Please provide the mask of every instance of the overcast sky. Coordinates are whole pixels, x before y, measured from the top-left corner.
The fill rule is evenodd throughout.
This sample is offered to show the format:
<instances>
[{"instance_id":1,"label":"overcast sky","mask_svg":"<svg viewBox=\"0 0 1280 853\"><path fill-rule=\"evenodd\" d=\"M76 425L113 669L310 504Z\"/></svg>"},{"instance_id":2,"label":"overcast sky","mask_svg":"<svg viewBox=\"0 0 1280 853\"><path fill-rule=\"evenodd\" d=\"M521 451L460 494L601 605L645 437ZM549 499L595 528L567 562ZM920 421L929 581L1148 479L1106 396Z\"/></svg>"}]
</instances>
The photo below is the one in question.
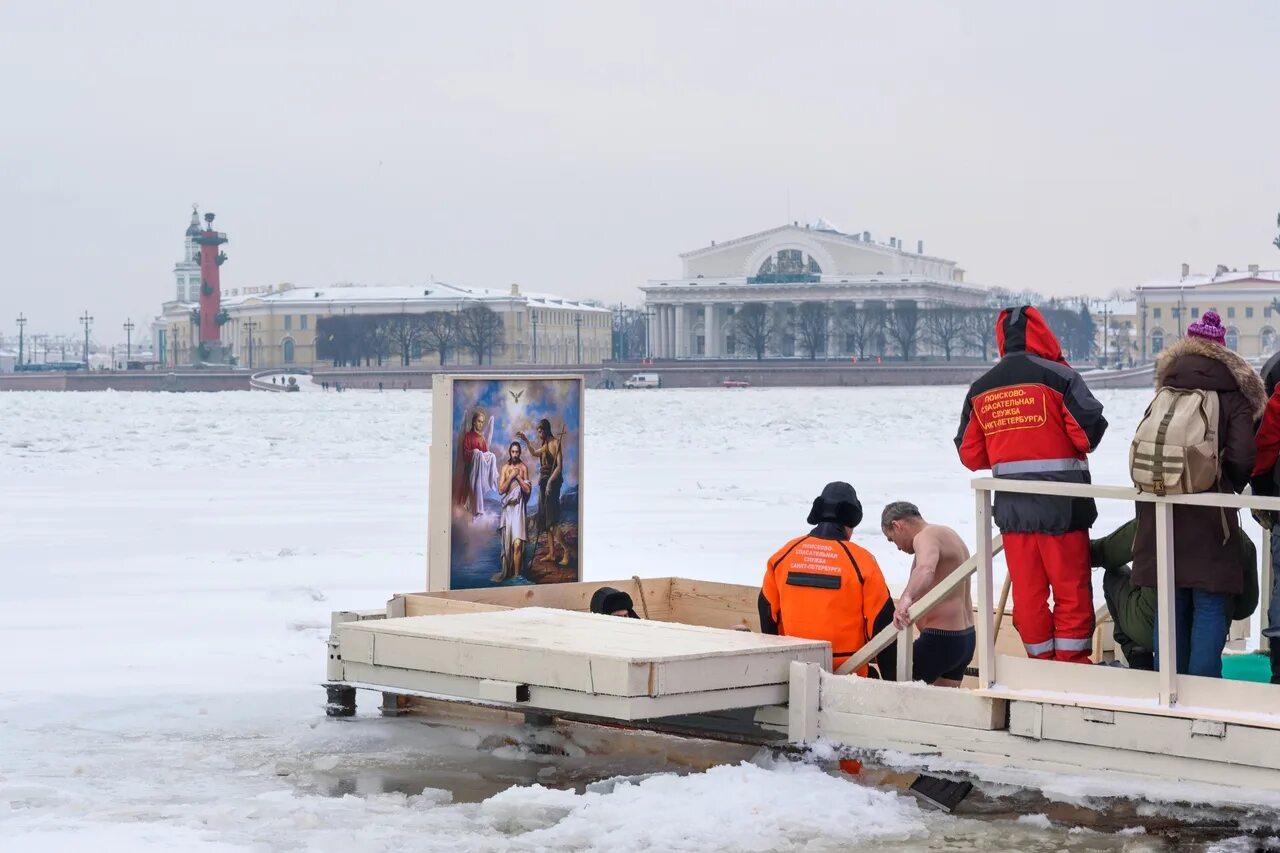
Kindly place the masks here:
<instances>
[{"instance_id":1,"label":"overcast sky","mask_svg":"<svg viewBox=\"0 0 1280 853\"><path fill-rule=\"evenodd\" d=\"M838 2L356 2L240 0L105 3L3 0L0 11L0 331L13 335L18 312L30 317L28 332L79 332L78 314L95 315L95 340L122 340L121 322L149 320L173 291L172 271L193 201L214 212L230 239L222 286L420 283L431 277L466 285L528 288L636 304L643 281L679 272L678 252L797 220L828 219L843 229L897 237L960 262L973 282L1059 294L1107 291L1178 272L1179 264L1280 267L1273 239L1280 196L1280 6L1272 2L872 3Z\"/></svg>"}]
</instances>

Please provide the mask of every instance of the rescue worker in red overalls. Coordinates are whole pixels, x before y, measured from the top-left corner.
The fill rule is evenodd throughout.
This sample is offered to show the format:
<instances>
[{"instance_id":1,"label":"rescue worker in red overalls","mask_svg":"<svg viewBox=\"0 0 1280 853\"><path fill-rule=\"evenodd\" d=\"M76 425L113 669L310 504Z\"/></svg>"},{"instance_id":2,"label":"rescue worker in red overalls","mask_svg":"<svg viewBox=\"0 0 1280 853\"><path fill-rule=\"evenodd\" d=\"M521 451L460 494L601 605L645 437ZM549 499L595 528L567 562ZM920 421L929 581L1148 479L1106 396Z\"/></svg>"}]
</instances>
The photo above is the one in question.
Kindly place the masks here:
<instances>
[{"instance_id":1,"label":"rescue worker in red overalls","mask_svg":"<svg viewBox=\"0 0 1280 853\"><path fill-rule=\"evenodd\" d=\"M1071 483L1090 483L1087 454L1096 448L1107 427L1102 405L1092 396L1081 376L1065 362L1058 341L1036 308L1025 306L1001 310L995 328L1001 360L969 388L955 441L962 463L971 470L991 469L993 477ZM993 520L1002 533L1006 558L1012 582L1013 621L1029 657L1089 663L1094 625L1088 531L1098 514L1092 499L1009 493L996 493ZM1051 592L1054 603L1052 611L1047 601Z\"/></svg>"},{"instance_id":2,"label":"rescue worker in red overalls","mask_svg":"<svg viewBox=\"0 0 1280 853\"><path fill-rule=\"evenodd\" d=\"M833 669L838 668L880 630L892 623L894 605L878 563L869 552L848 540L864 515L855 491L848 483L832 482L814 502L806 522L814 526L809 534L790 540L768 560L758 604L763 633L829 641L833 649ZM880 677L890 681L896 678L896 649L892 644L876 658ZM867 677L869 668L863 665L856 674Z\"/></svg>"}]
</instances>

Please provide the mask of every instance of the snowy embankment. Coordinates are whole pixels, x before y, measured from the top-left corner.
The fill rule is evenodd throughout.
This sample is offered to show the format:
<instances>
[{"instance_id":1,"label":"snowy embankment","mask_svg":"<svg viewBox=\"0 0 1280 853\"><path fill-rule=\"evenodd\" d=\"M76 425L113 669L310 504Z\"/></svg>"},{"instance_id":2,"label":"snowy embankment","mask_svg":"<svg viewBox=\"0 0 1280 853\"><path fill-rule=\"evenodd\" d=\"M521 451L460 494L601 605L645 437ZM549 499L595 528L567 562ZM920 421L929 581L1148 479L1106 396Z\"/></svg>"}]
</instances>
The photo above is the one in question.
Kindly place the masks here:
<instances>
[{"instance_id":1,"label":"snowy embankment","mask_svg":"<svg viewBox=\"0 0 1280 853\"><path fill-rule=\"evenodd\" d=\"M355 722L325 719L320 686L330 610L380 606L390 593L423 587L429 396L418 392L340 394L6 394L0 414L0 539L4 549L0 636L7 653L0 700L0 836L12 850L114 850L834 850L869 841L886 850L920 848L943 836L991 850L1104 846L1103 839L1004 821L998 826L924 814L909 800L825 775L813 767L768 761L593 786L580 794L545 787L664 769L662 757L616 762L581 744L564 744L560 756L534 756L509 742L509 732L468 732L363 716ZM912 389L593 392L589 396L584 540L587 579L674 574L755 584L768 553L802 528L810 500L827 479L848 479L857 486L868 515L857 538L879 556L896 586L909 566L876 532L879 508L890 499L914 499L929 516L972 534L972 501L950 442L962 389ZM1125 446L1145 393L1103 394L1117 423L1095 464L1097 480L1120 482ZM1126 508L1104 507L1104 524L1122 519Z\"/></svg>"}]
</instances>

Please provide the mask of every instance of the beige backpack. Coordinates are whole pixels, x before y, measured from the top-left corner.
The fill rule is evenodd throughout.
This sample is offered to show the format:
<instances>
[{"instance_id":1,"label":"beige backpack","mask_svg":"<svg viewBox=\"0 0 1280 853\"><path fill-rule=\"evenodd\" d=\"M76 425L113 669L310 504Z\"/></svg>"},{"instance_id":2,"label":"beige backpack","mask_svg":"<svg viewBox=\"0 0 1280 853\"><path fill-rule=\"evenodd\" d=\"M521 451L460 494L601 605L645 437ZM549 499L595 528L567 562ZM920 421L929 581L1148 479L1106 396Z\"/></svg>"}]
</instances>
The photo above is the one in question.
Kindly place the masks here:
<instances>
[{"instance_id":1,"label":"beige backpack","mask_svg":"<svg viewBox=\"0 0 1280 853\"><path fill-rule=\"evenodd\" d=\"M1138 426L1129 454L1131 478L1140 491L1161 495L1182 495L1209 491L1217 485L1221 474L1218 437L1219 399L1216 391L1164 387L1159 390Z\"/></svg>"}]
</instances>

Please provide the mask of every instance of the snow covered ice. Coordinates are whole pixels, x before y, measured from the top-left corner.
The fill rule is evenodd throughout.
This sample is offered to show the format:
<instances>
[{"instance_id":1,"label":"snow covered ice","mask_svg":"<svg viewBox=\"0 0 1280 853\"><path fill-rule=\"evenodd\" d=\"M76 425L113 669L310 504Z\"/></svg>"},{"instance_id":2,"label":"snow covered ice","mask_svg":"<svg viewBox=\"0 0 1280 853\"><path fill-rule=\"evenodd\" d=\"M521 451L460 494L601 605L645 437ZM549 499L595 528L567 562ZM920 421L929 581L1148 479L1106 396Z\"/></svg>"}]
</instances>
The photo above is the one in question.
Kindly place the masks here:
<instances>
[{"instance_id":1,"label":"snow covered ice","mask_svg":"<svg viewBox=\"0 0 1280 853\"><path fill-rule=\"evenodd\" d=\"M0 398L0 541L3 545L0 632L7 654L0 694L0 836L6 849L239 851L836 850L871 843L882 849L1161 849L1152 837L1074 832L1051 821L978 821L924 812L911 799L767 756L697 772L671 773L661 754L618 761L575 742L549 757L513 746L510 732L465 731L407 720L330 721L323 713L324 642L330 610L381 606L390 594L424 587L429 394L358 392L340 394L6 394ZM583 561L587 580L666 575L758 584L765 556L801 529L811 499L828 479L847 479L856 486L868 517L856 537L880 559L892 586L900 589L910 563L877 533L875 520L883 503L905 498L972 539L973 502L951 442L964 389L770 389L588 393ZM1093 463L1095 482L1124 482L1127 442L1148 395L1100 391L1113 427ZM1127 507L1103 505L1099 530L1123 521Z\"/></svg>"}]
</instances>

